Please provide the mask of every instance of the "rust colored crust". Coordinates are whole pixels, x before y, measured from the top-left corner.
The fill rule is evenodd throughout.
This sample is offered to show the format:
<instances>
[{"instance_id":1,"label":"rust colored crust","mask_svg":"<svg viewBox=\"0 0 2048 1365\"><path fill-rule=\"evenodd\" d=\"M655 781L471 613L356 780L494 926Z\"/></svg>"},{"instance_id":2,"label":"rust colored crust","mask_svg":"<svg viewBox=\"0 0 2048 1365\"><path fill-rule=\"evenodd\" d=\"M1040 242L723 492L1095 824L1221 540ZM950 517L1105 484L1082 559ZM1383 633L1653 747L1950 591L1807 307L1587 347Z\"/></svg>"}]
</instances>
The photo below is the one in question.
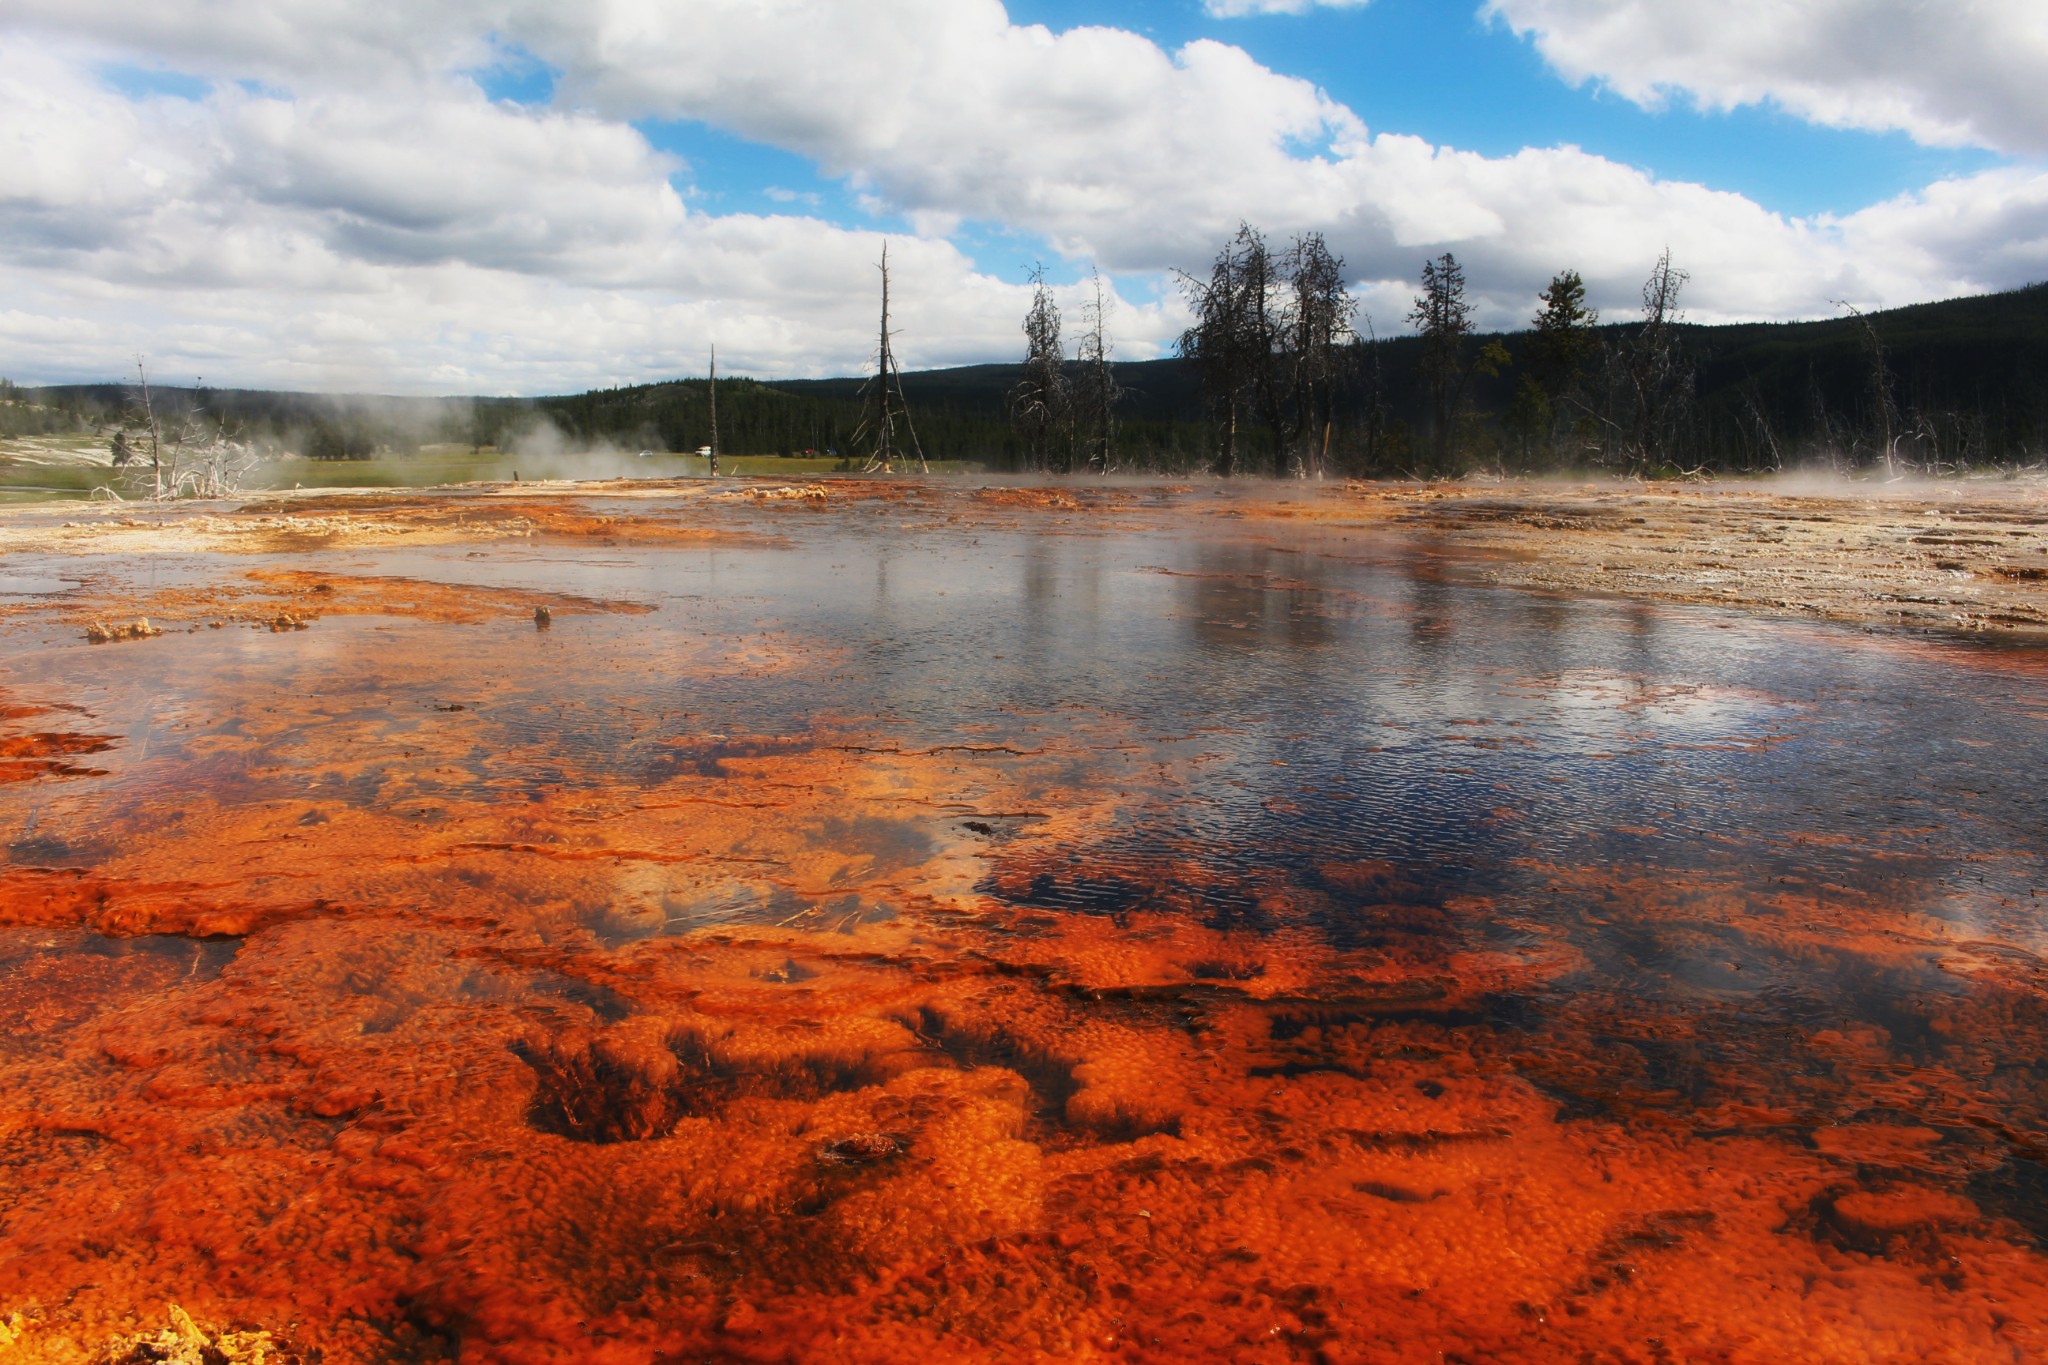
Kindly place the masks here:
<instances>
[{"instance_id":1,"label":"rust colored crust","mask_svg":"<svg viewBox=\"0 0 2048 1365\"><path fill-rule=\"evenodd\" d=\"M25 781L38 776L98 775L100 770L76 765L67 761L70 757L102 753L113 747L115 740L112 736L56 732L36 732L10 735L0 729L0 783Z\"/></svg>"},{"instance_id":2,"label":"rust colored crust","mask_svg":"<svg viewBox=\"0 0 2048 1365\"><path fill-rule=\"evenodd\" d=\"M860 755L833 744L762 746L631 795L579 794L374 810L295 800L224 806L181 793L177 818L91 872L12 867L0 875L0 1077L12 1199L0 1290L48 1361L74 1360L177 1301L203 1320L283 1329L332 1361L492 1360L1189 1358L1568 1361L1661 1338L1684 1360L2021 1360L2042 1350L2048 1267L2023 1230L1967 1193L2041 1117L2039 1095L1999 1080L1999 1058L2048 1048L2041 984L1994 954L1967 960L1976 989L1925 1008L1940 1054L1906 1071L1888 1038L1862 1031L1781 1040L1783 1071L1721 1070L1699 1021L1586 985L1537 1038L1486 1023L1490 1004L1584 972L1579 943L1551 929L1510 953L1489 945L1496 906L1436 899L1394 864L1329 862L1315 881L1378 929L1369 946L1330 942L1332 907L1282 883L1256 888L1264 932L1210 928L1172 905L1112 918L1005 907L973 889L992 867L972 812L1042 808L1071 763L1008 754ZM1557 884L1632 934L1686 925L1901 971L1941 945L1882 902L1833 897L1831 918L1755 902L1740 887L1553 869ZM1061 812L1004 843L992 890L1083 864L1116 793L1072 791ZM1635 1075L1621 1038L1694 1049L1706 1107ZM901 826L887 859L839 845L848 811ZM1199 891L1203 865L1192 850L1158 881ZM1603 1116L1570 1118L1559 1103L1600 1095Z\"/></svg>"},{"instance_id":3,"label":"rust colored crust","mask_svg":"<svg viewBox=\"0 0 2048 1365\"><path fill-rule=\"evenodd\" d=\"M680 735L625 782L473 707L415 705L399 745L310 694L223 677L213 697L236 719L163 781L36 772L0 790L17 842L0 875L0 1320L19 1359L66 1365L150 1336L175 1302L209 1333L270 1331L324 1364L986 1360L1957 1362L2048 1359L2048 1222L2038 1215L2048 1144L2048 981L2028 948L1934 923L1879 891L1604 867L1527 867L1566 914L1435 893L1417 868L1331 856L1302 876L1221 872L1210 848L1121 849L1111 837L1131 783L1100 759L1136 733L1110 718L1064 720L1039 744L903 748L850 722L792 736ZM604 604L315 573L235 574L192 599L415 615L434 623ZM454 697L554 661L533 631L411 633L377 661L424 695ZM1884 1025L1823 1019L1756 1038L1737 988L1750 953L1852 976L1886 1007ZM10 763L144 762L50 691L4 698ZM1715 1004L1687 1007L1593 963L1605 944L1683 936ZM1112 916L1046 907L1036 889L1112 864L1159 893ZM1337 522L1410 516L1421 494L1343 493L1304 502ZM676 677L757 667L758 642L664 657ZM1265 539L1292 513L1195 492L1160 515L1231 509ZM784 686L845 660L802 640L769 651ZM893 516L963 516L958 500L867 492ZM91 669L123 665L169 642L75 652ZM1257 931L1202 911L1223 891L1256 910ZM809 511L797 497L735 508L764 525ZM994 513L1087 521L1095 512L1002 501Z\"/></svg>"},{"instance_id":4,"label":"rust colored crust","mask_svg":"<svg viewBox=\"0 0 2048 1365\"><path fill-rule=\"evenodd\" d=\"M406 577L263 570L203 585L153 588L139 592L98 582L51 601L39 612L87 630L88 639L99 621L113 612L136 613L157 624L134 638L162 635L162 627L249 625L273 629L302 628L324 617L385 616L446 624L470 624L496 618L591 614L641 615L653 610L646 604L525 590L446 584Z\"/></svg>"}]
</instances>

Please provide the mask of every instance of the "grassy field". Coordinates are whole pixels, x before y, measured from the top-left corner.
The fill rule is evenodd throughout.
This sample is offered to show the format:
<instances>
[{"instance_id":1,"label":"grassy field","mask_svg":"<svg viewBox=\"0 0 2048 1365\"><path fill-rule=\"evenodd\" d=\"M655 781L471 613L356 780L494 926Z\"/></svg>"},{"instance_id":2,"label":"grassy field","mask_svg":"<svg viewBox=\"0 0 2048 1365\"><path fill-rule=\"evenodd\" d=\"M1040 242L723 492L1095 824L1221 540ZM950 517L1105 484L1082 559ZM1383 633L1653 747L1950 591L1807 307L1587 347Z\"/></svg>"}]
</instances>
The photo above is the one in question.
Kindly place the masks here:
<instances>
[{"instance_id":1,"label":"grassy field","mask_svg":"<svg viewBox=\"0 0 2048 1365\"><path fill-rule=\"evenodd\" d=\"M17 463L0 459L0 502L10 503L54 499L72 499L89 497L93 488L106 482L111 471L104 466Z\"/></svg>"},{"instance_id":2,"label":"grassy field","mask_svg":"<svg viewBox=\"0 0 2048 1365\"><path fill-rule=\"evenodd\" d=\"M246 489L417 487L518 478L523 481L707 477L707 461L695 456L660 453L643 458L614 452L508 456L488 449L478 455L466 447L426 447L419 456L355 461L281 460L260 465L245 482ZM0 504L90 498L94 489L108 484L113 472L105 463L86 464L75 461L104 451L104 441L80 446L75 453L54 446L72 438L37 438L34 451L10 449L25 442L0 442ZM721 456L720 474L811 479L843 471L838 460L745 456ZM933 461L933 473L979 473L980 465L962 461Z\"/></svg>"}]
</instances>

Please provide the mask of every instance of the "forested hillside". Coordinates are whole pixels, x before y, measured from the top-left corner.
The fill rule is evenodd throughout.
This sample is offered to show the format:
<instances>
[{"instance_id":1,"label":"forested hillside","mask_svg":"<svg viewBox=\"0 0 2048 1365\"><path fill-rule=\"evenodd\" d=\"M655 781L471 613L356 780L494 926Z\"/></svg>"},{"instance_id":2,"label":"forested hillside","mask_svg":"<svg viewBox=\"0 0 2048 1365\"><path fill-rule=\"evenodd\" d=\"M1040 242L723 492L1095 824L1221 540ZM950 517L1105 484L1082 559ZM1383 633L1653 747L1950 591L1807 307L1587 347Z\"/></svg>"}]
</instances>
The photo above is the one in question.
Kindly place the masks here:
<instances>
[{"instance_id":1,"label":"forested hillside","mask_svg":"<svg viewBox=\"0 0 2048 1365\"><path fill-rule=\"evenodd\" d=\"M1651 438L1620 439L1637 403L1643 323L1587 327L1582 360L1567 384L1548 379L1538 331L1459 337L1454 394L1433 385L1429 344L1414 335L1343 346L1331 385L1330 472L1362 474L1589 468L1747 471L1816 464L1946 469L2033 465L2048 455L2048 285L1811 323L1668 327L1662 340L1665 389ZM690 379L538 399L345 397L238 390L155 388L152 398L161 418L228 425L259 445L337 459L408 453L435 443L518 450L523 443L691 451L711 440L707 381ZM1172 359L1117 365L1113 467L1183 471L1212 467L1221 443L1212 391L1195 360ZM862 379L718 382L719 446L732 454L855 454ZM927 455L1018 469L1026 455L1011 409L1025 370L1021 362L907 373L902 380ZM133 385L0 389L0 431L114 430L136 406ZM1240 417L1240 471L1272 471L1283 433L1248 400Z\"/></svg>"}]
</instances>

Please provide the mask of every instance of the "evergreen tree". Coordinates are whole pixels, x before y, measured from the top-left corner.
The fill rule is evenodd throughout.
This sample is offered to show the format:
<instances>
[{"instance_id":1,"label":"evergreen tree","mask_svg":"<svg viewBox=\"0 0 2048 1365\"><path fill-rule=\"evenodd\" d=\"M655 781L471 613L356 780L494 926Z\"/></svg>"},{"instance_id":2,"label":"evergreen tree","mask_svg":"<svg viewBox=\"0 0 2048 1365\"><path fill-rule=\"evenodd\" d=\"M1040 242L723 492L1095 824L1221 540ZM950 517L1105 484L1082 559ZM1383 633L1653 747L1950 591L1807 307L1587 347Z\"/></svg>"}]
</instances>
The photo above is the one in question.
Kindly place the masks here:
<instances>
[{"instance_id":1,"label":"evergreen tree","mask_svg":"<svg viewBox=\"0 0 2048 1365\"><path fill-rule=\"evenodd\" d=\"M1588 367L1599 350L1595 329L1599 325L1598 313L1586 304L1586 288L1577 270L1566 270L1557 274L1540 296L1542 306L1532 321L1533 333L1529 345L1529 366L1533 377L1555 399L1584 378Z\"/></svg>"},{"instance_id":2,"label":"evergreen tree","mask_svg":"<svg viewBox=\"0 0 2048 1365\"><path fill-rule=\"evenodd\" d=\"M1420 371L1428 402L1435 465L1438 470L1448 469L1456 419L1462 404L1468 373L1464 358L1465 340L1472 333L1471 306L1466 300L1464 271L1449 252L1425 263L1421 290L1409 315L1422 339Z\"/></svg>"},{"instance_id":3,"label":"evergreen tree","mask_svg":"<svg viewBox=\"0 0 2048 1365\"><path fill-rule=\"evenodd\" d=\"M1585 285L1577 270L1565 270L1558 273L1539 297L1542 304L1532 322L1533 331L1526 348L1528 373L1524 375L1508 414L1508 426L1527 444L1532 441L1555 442L1560 419L1576 407L1583 410L1582 388L1590 366L1599 351L1597 312L1587 305Z\"/></svg>"}]
</instances>

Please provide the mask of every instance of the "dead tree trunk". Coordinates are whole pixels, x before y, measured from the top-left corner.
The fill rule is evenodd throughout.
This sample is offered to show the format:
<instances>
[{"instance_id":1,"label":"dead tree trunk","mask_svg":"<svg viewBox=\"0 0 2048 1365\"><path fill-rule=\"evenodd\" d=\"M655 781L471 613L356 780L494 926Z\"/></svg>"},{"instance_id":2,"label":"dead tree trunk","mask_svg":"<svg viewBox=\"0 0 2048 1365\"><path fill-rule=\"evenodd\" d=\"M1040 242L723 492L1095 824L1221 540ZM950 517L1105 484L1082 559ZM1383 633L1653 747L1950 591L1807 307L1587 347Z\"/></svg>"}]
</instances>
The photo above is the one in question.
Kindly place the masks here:
<instances>
[{"instance_id":1,"label":"dead tree trunk","mask_svg":"<svg viewBox=\"0 0 2048 1365\"><path fill-rule=\"evenodd\" d=\"M1874 412L1878 428L1878 438L1888 478L1897 477L1897 445L1900 422L1886 350L1874 320L1852 305L1841 304L1860 325L1870 357Z\"/></svg>"},{"instance_id":2,"label":"dead tree trunk","mask_svg":"<svg viewBox=\"0 0 2048 1365\"><path fill-rule=\"evenodd\" d=\"M881 259L882 291L880 332L876 358L876 373L863 390L865 414L853 440L857 449L864 441L872 442L865 472L892 472L892 463L899 453L897 427L900 422L908 453L915 457L921 472L929 473L929 466L919 444L901 388L900 373L893 355L889 322L889 279L886 242Z\"/></svg>"},{"instance_id":3,"label":"dead tree trunk","mask_svg":"<svg viewBox=\"0 0 2048 1365\"><path fill-rule=\"evenodd\" d=\"M1330 253L1320 233L1299 237L1286 257L1288 300L1282 318L1292 389L1291 415L1285 446L1301 445L1300 463L1303 475L1320 479L1326 472L1334 426L1334 388L1347 343L1354 339L1353 324L1357 309L1343 283L1343 259ZM1286 449L1275 449L1275 476L1283 476L1289 471Z\"/></svg>"},{"instance_id":4,"label":"dead tree trunk","mask_svg":"<svg viewBox=\"0 0 2048 1365\"><path fill-rule=\"evenodd\" d=\"M1678 298L1690 275L1674 267L1667 247L1643 288L1643 322L1627 347L1625 373L1630 418L1625 453L1631 475L1641 475L1658 463L1671 461L1681 428L1682 409L1690 395L1692 375L1681 357L1675 327L1683 320Z\"/></svg>"},{"instance_id":5,"label":"dead tree trunk","mask_svg":"<svg viewBox=\"0 0 2048 1365\"><path fill-rule=\"evenodd\" d=\"M1032 272L1033 302L1023 324L1027 347L1022 380L1010 393L1012 422L1025 443L1025 461L1036 471L1066 473L1071 464L1073 441L1073 415L1072 396L1065 372L1060 313L1045 282L1042 263Z\"/></svg>"},{"instance_id":6,"label":"dead tree trunk","mask_svg":"<svg viewBox=\"0 0 2048 1365\"><path fill-rule=\"evenodd\" d=\"M1081 370L1078 380L1076 406L1087 464L1096 474L1107 474L1113 466L1116 435L1115 406L1122 392L1116 382L1111 363L1112 346L1107 327L1110 304L1103 291L1099 271L1093 277L1093 300L1083 308L1088 329L1077 348Z\"/></svg>"},{"instance_id":7,"label":"dead tree trunk","mask_svg":"<svg viewBox=\"0 0 2048 1365\"><path fill-rule=\"evenodd\" d=\"M1178 339L1178 354L1194 363L1201 378L1204 397L1219 426L1223 444L1216 472L1227 479L1237 473L1240 410L1249 403L1256 415L1269 414L1270 370L1274 340L1266 295L1271 282L1270 264L1262 238L1246 223L1216 257L1207 281L1180 272L1180 283L1196 322Z\"/></svg>"},{"instance_id":8,"label":"dead tree trunk","mask_svg":"<svg viewBox=\"0 0 2048 1365\"><path fill-rule=\"evenodd\" d=\"M143 359L138 355L137 362L141 407L145 434L149 438L153 485L152 499L161 500L164 494L161 455L161 435L160 424L154 412L152 396Z\"/></svg>"}]
</instances>

